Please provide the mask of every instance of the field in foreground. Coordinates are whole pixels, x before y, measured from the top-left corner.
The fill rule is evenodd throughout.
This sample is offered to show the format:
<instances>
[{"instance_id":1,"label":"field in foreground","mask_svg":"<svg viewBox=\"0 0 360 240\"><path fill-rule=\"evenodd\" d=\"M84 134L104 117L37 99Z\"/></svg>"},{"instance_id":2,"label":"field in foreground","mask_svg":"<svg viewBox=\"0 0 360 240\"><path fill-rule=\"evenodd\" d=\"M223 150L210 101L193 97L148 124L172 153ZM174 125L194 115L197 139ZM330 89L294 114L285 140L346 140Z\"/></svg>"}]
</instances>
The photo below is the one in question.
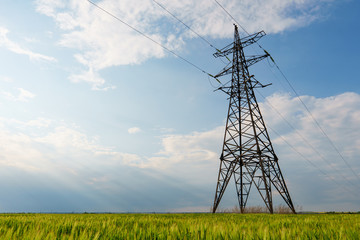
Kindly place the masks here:
<instances>
[{"instance_id":1,"label":"field in foreground","mask_svg":"<svg viewBox=\"0 0 360 240\"><path fill-rule=\"evenodd\" d=\"M220 214L0 214L0 239L360 239L360 214L317 214L287 215L277 214L273 215L265 214L234 214L222 213Z\"/></svg>"}]
</instances>

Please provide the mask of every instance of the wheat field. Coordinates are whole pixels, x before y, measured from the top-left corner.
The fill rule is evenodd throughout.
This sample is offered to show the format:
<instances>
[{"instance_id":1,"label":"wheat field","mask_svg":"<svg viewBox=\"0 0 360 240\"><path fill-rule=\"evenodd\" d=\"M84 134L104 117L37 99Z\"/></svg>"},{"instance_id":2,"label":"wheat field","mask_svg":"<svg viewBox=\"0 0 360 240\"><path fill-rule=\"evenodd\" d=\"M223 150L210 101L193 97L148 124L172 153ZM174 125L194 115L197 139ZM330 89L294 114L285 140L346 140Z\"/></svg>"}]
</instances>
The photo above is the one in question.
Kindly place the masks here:
<instances>
[{"instance_id":1,"label":"wheat field","mask_svg":"<svg viewBox=\"0 0 360 240\"><path fill-rule=\"evenodd\" d=\"M360 214L273 214L244 214L222 213L215 214L199 213L189 214L0 214L0 239L360 239Z\"/></svg>"}]
</instances>

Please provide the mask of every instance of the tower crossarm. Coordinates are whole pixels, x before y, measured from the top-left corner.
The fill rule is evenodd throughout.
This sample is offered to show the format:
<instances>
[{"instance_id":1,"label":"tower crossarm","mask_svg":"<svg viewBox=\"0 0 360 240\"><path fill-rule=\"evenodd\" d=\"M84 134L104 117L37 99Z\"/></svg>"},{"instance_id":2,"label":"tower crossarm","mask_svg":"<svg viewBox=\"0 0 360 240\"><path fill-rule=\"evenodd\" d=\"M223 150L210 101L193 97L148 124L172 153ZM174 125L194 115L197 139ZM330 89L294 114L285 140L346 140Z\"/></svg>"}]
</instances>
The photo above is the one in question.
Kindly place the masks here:
<instances>
[{"instance_id":1,"label":"tower crossarm","mask_svg":"<svg viewBox=\"0 0 360 240\"><path fill-rule=\"evenodd\" d=\"M220 50L219 50L212 55L217 58L218 57L223 57L233 53L234 51L234 43L232 43L228 45L227 46Z\"/></svg>"},{"instance_id":2,"label":"tower crossarm","mask_svg":"<svg viewBox=\"0 0 360 240\"><path fill-rule=\"evenodd\" d=\"M244 47L248 46L256 42L261 38L267 34L263 31L260 31L260 32L253 34L241 39L242 45Z\"/></svg>"},{"instance_id":3,"label":"tower crossarm","mask_svg":"<svg viewBox=\"0 0 360 240\"><path fill-rule=\"evenodd\" d=\"M260 55L248 56L246 61L247 65L247 67L249 67L262 60L265 58L271 56L267 53L263 55Z\"/></svg>"},{"instance_id":4,"label":"tower crossarm","mask_svg":"<svg viewBox=\"0 0 360 240\"><path fill-rule=\"evenodd\" d=\"M256 42L262 37L266 35L267 34L263 31L260 31L260 32L253 34L241 39L241 44L243 49L244 48ZM223 57L233 53L234 51L234 43L231 43L222 49L212 55L215 57Z\"/></svg>"},{"instance_id":5,"label":"tower crossarm","mask_svg":"<svg viewBox=\"0 0 360 240\"><path fill-rule=\"evenodd\" d=\"M232 73L232 66L230 66L230 67L223 69L223 71L218 74L214 76L214 78L218 78Z\"/></svg>"},{"instance_id":6,"label":"tower crossarm","mask_svg":"<svg viewBox=\"0 0 360 240\"><path fill-rule=\"evenodd\" d=\"M247 57L246 62L246 66L249 67L262 60L265 58L271 56L267 53L263 55L255 55ZM213 77L218 78L233 73L233 66L229 66L231 67L224 68L223 71L222 71Z\"/></svg>"}]
</instances>

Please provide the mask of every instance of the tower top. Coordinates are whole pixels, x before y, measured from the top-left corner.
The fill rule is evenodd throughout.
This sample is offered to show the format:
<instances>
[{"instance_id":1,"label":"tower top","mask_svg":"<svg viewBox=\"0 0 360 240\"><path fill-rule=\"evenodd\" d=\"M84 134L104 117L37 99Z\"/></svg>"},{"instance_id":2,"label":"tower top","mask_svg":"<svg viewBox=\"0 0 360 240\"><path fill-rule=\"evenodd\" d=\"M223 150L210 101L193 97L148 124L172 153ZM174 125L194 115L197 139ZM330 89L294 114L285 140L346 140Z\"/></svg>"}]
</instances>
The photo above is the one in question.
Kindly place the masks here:
<instances>
[{"instance_id":1,"label":"tower top","mask_svg":"<svg viewBox=\"0 0 360 240\"><path fill-rule=\"evenodd\" d=\"M234 41L222 49L218 51L213 54L214 57L225 57L229 60L229 64L219 73L213 77L217 79L224 76L238 72L244 77L242 78L247 78L247 81L252 81L251 88L265 87L271 84L265 85L262 84L254 78L254 75L250 75L248 69L249 67L266 58L271 56L268 52L264 51L265 54L261 55L257 55L245 56L244 52L244 48L257 42L261 38L266 35L264 31L261 31L243 38L240 38L237 26L238 25L234 24L235 28L234 35ZM230 95L231 83L228 83L218 88L218 90L221 90ZM233 59L232 62L228 56L229 55L233 54Z\"/></svg>"}]
</instances>

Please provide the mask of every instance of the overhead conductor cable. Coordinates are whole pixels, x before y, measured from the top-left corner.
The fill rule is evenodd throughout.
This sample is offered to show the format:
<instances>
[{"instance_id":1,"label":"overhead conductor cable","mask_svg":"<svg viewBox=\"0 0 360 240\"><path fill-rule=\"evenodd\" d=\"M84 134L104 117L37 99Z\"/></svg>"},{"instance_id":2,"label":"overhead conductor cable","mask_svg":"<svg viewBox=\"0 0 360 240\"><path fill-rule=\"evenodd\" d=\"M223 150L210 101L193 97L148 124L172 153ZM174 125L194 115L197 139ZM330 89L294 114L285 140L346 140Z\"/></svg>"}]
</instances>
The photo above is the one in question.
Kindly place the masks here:
<instances>
[{"instance_id":1,"label":"overhead conductor cable","mask_svg":"<svg viewBox=\"0 0 360 240\"><path fill-rule=\"evenodd\" d=\"M282 76L286 81L299 100L315 123L325 137L333 148L337 153L346 165L355 176L356 177L360 180L360 177L354 170L346 160L338 149L330 138L323 129L319 123L315 118L308 107L306 105L302 100L299 95L290 82L278 65L268 52L257 42L255 43L269 56L271 60L279 71ZM231 17L241 28L245 32L249 35L245 28L241 26L241 25L217 0L214 0L224 11L227 15Z\"/></svg>"},{"instance_id":2,"label":"overhead conductor cable","mask_svg":"<svg viewBox=\"0 0 360 240\"><path fill-rule=\"evenodd\" d=\"M130 28L138 33L161 47L175 56L186 62L195 68L213 78L220 83L222 83L220 81L211 74L207 72L198 66L181 56L152 38L139 30L132 26L113 14L108 11L90 0L87 1L90 3L107 14L119 21Z\"/></svg>"}]
</instances>

